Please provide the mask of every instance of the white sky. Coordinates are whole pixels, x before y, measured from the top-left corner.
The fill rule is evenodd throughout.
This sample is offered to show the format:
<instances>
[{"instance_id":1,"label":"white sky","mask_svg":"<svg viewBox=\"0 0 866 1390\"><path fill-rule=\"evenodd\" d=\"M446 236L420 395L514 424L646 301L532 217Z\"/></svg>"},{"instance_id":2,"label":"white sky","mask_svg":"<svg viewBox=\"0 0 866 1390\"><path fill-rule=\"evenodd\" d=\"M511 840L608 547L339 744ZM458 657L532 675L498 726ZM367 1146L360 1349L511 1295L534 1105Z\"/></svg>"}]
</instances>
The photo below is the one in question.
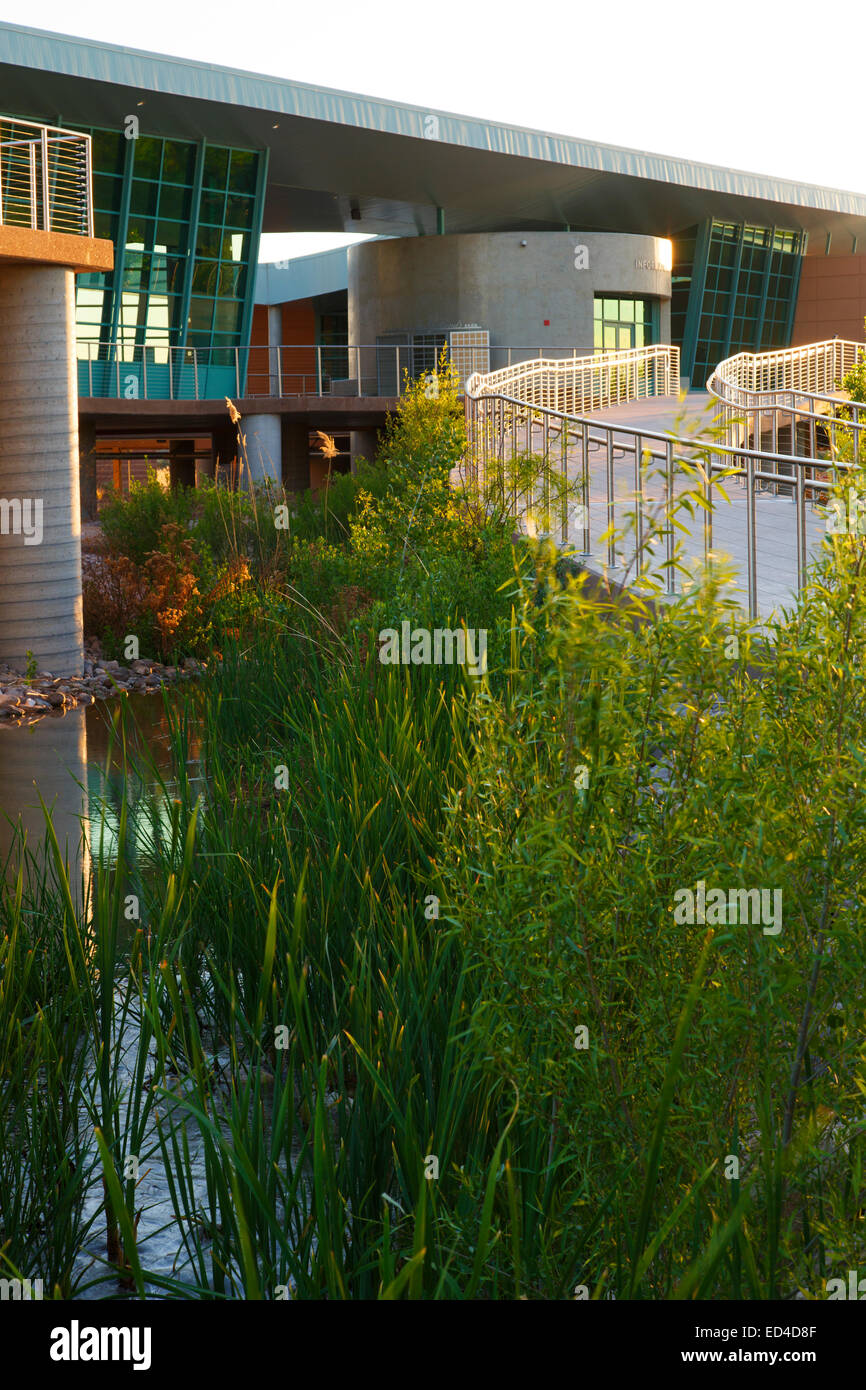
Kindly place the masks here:
<instances>
[{"instance_id":1,"label":"white sky","mask_svg":"<svg viewBox=\"0 0 866 1390\"><path fill-rule=\"evenodd\" d=\"M838 0L824 7L798 0L552 0L531 6L519 0L454 5L406 0L333 0L311 5L275 6L274 0L207 0L150 0L141 6L96 0L72 7L67 0L41 0L28 11L18 0L0 0L0 19L50 30L493 120L866 193L866 159L863 154L866 8L862 0ZM265 238L262 253L268 260L305 253L357 238Z\"/></svg>"}]
</instances>

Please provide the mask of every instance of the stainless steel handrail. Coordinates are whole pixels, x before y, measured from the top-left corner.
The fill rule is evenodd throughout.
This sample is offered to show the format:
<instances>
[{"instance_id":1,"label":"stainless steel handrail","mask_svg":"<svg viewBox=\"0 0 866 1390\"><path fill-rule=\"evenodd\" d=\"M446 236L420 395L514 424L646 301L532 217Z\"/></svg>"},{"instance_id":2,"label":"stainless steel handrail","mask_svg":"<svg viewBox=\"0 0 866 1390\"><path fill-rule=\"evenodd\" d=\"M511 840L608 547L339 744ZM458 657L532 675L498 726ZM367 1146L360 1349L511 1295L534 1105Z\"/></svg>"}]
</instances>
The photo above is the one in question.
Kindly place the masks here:
<instances>
[{"instance_id":1,"label":"stainless steel handrail","mask_svg":"<svg viewBox=\"0 0 866 1390\"><path fill-rule=\"evenodd\" d=\"M487 374L475 374L466 381L467 395L507 394L509 390L515 391L523 402L572 412L591 411L651 396L678 393L680 384L680 350L676 345L657 344L646 347L588 355L580 358L527 360Z\"/></svg>"},{"instance_id":2,"label":"stainless steel handrail","mask_svg":"<svg viewBox=\"0 0 866 1390\"><path fill-rule=\"evenodd\" d=\"M521 452L541 455L545 464L545 489L549 484L548 472L559 440L559 464L564 490L577 484L584 503L580 527L583 555L592 555L592 521L589 507L590 483L590 450L599 451L604 465L607 544L607 565L616 569L615 538L610 533L616 506L627 500L634 503L636 526L635 566L637 578L645 572L641 544L644 496L643 482L648 459L660 467L668 504L673 499L676 462L702 455L706 461L703 494L707 503L703 520L704 563L712 565L714 478L723 475L744 481L746 489L745 528L746 584L750 617L758 617L758 551L754 508L759 485L790 490L795 506L797 589L803 589L807 571L806 516L807 490L828 497L834 484L829 477L810 476L817 468L826 473L851 466L799 458L778 452L743 448L714 440L689 438L555 410L501 394L467 395L467 413L476 485L490 486L490 469L505 487L506 454L513 460ZM614 496L614 462L616 455L633 460L635 489L631 499ZM670 524L665 531L668 594L677 593L674 565L674 528ZM570 438L580 456L580 478L568 478ZM561 539L564 545L569 540L567 517L563 508Z\"/></svg>"},{"instance_id":3,"label":"stainless steel handrail","mask_svg":"<svg viewBox=\"0 0 866 1390\"><path fill-rule=\"evenodd\" d=\"M853 433L855 461L862 457L861 432L866 422L863 405L849 400L839 389L844 376L866 352L866 345L839 338L761 354L741 353L718 364L706 384L707 390L719 403L728 443L740 444L760 438L763 420L770 418L770 435L776 440L781 430L789 429L794 455L799 425L805 425L810 455L815 455L817 426L829 429L834 444L837 425L843 424ZM843 408L848 419L839 419Z\"/></svg>"}]
</instances>

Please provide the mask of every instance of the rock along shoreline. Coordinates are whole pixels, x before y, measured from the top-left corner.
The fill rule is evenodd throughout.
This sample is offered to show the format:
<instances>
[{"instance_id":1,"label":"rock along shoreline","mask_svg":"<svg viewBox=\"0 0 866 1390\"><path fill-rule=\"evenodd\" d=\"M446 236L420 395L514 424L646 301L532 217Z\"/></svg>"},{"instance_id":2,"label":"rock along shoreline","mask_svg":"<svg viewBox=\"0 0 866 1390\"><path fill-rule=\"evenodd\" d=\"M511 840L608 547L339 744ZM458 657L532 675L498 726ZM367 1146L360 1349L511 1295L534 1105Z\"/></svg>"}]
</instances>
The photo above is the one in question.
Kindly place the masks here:
<instances>
[{"instance_id":1,"label":"rock along shoreline","mask_svg":"<svg viewBox=\"0 0 866 1390\"><path fill-rule=\"evenodd\" d=\"M32 724L43 718L62 716L72 709L93 704L117 695L155 693L165 687L194 677L203 669L194 658L185 658L180 666L165 665L153 659L141 658L124 665L117 661L103 659L99 643L87 642L82 675L57 677L50 671L40 671L31 679L8 665L0 664L0 729Z\"/></svg>"}]
</instances>

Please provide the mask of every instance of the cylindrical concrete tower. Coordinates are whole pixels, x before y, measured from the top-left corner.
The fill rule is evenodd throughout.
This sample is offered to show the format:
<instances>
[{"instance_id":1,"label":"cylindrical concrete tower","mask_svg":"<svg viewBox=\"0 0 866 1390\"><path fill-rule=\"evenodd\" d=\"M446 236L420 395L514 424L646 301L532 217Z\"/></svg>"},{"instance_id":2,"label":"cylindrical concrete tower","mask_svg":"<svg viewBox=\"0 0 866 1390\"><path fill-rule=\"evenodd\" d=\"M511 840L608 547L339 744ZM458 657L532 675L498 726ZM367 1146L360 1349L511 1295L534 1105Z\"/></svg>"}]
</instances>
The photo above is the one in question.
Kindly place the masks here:
<instances>
[{"instance_id":1,"label":"cylindrical concrete tower","mask_svg":"<svg viewBox=\"0 0 866 1390\"><path fill-rule=\"evenodd\" d=\"M0 261L0 594L0 660L24 671L29 650L40 668L58 675L81 672L83 665L78 434L73 269L56 265L28 265Z\"/></svg>"}]
</instances>

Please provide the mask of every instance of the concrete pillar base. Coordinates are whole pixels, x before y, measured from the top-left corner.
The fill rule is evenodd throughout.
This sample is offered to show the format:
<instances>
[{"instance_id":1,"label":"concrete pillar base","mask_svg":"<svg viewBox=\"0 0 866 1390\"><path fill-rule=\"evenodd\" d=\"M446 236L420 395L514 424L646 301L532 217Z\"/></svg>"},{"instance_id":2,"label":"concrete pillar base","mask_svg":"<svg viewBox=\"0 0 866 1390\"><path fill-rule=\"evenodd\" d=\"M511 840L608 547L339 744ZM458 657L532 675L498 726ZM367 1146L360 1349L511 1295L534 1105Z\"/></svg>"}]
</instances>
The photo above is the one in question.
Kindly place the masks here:
<instances>
[{"instance_id":1,"label":"concrete pillar base","mask_svg":"<svg viewBox=\"0 0 866 1390\"><path fill-rule=\"evenodd\" d=\"M282 476L282 457L281 420L279 415L249 415L241 422L241 430L246 440L246 449L244 481L251 480L257 484L267 480L281 482Z\"/></svg>"},{"instance_id":2,"label":"concrete pillar base","mask_svg":"<svg viewBox=\"0 0 866 1390\"><path fill-rule=\"evenodd\" d=\"M169 473L170 487L174 489L180 486L194 487L196 479L195 440L191 439L180 439L169 441Z\"/></svg>"},{"instance_id":3,"label":"concrete pillar base","mask_svg":"<svg viewBox=\"0 0 866 1390\"><path fill-rule=\"evenodd\" d=\"M80 524L81 519L73 271L59 266L0 264L0 396L3 402L3 419L0 423L0 660L24 671L30 651L41 669L60 675L81 673L83 666Z\"/></svg>"},{"instance_id":4,"label":"concrete pillar base","mask_svg":"<svg viewBox=\"0 0 866 1390\"><path fill-rule=\"evenodd\" d=\"M358 460L363 458L370 462L375 461L378 447L378 431L373 429L352 430L350 437L351 465L351 471L355 473Z\"/></svg>"},{"instance_id":5,"label":"concrete pillar base","mask_svg":"<svg viewBox=\"0 0 866 1390\"><path fill-rule=\"evenodd\" d=\"M195 461L195 487L199 488L213 481L215 472L215 462L213 457L209 458L197 458Z\"/></svg>"}]
</instances>

